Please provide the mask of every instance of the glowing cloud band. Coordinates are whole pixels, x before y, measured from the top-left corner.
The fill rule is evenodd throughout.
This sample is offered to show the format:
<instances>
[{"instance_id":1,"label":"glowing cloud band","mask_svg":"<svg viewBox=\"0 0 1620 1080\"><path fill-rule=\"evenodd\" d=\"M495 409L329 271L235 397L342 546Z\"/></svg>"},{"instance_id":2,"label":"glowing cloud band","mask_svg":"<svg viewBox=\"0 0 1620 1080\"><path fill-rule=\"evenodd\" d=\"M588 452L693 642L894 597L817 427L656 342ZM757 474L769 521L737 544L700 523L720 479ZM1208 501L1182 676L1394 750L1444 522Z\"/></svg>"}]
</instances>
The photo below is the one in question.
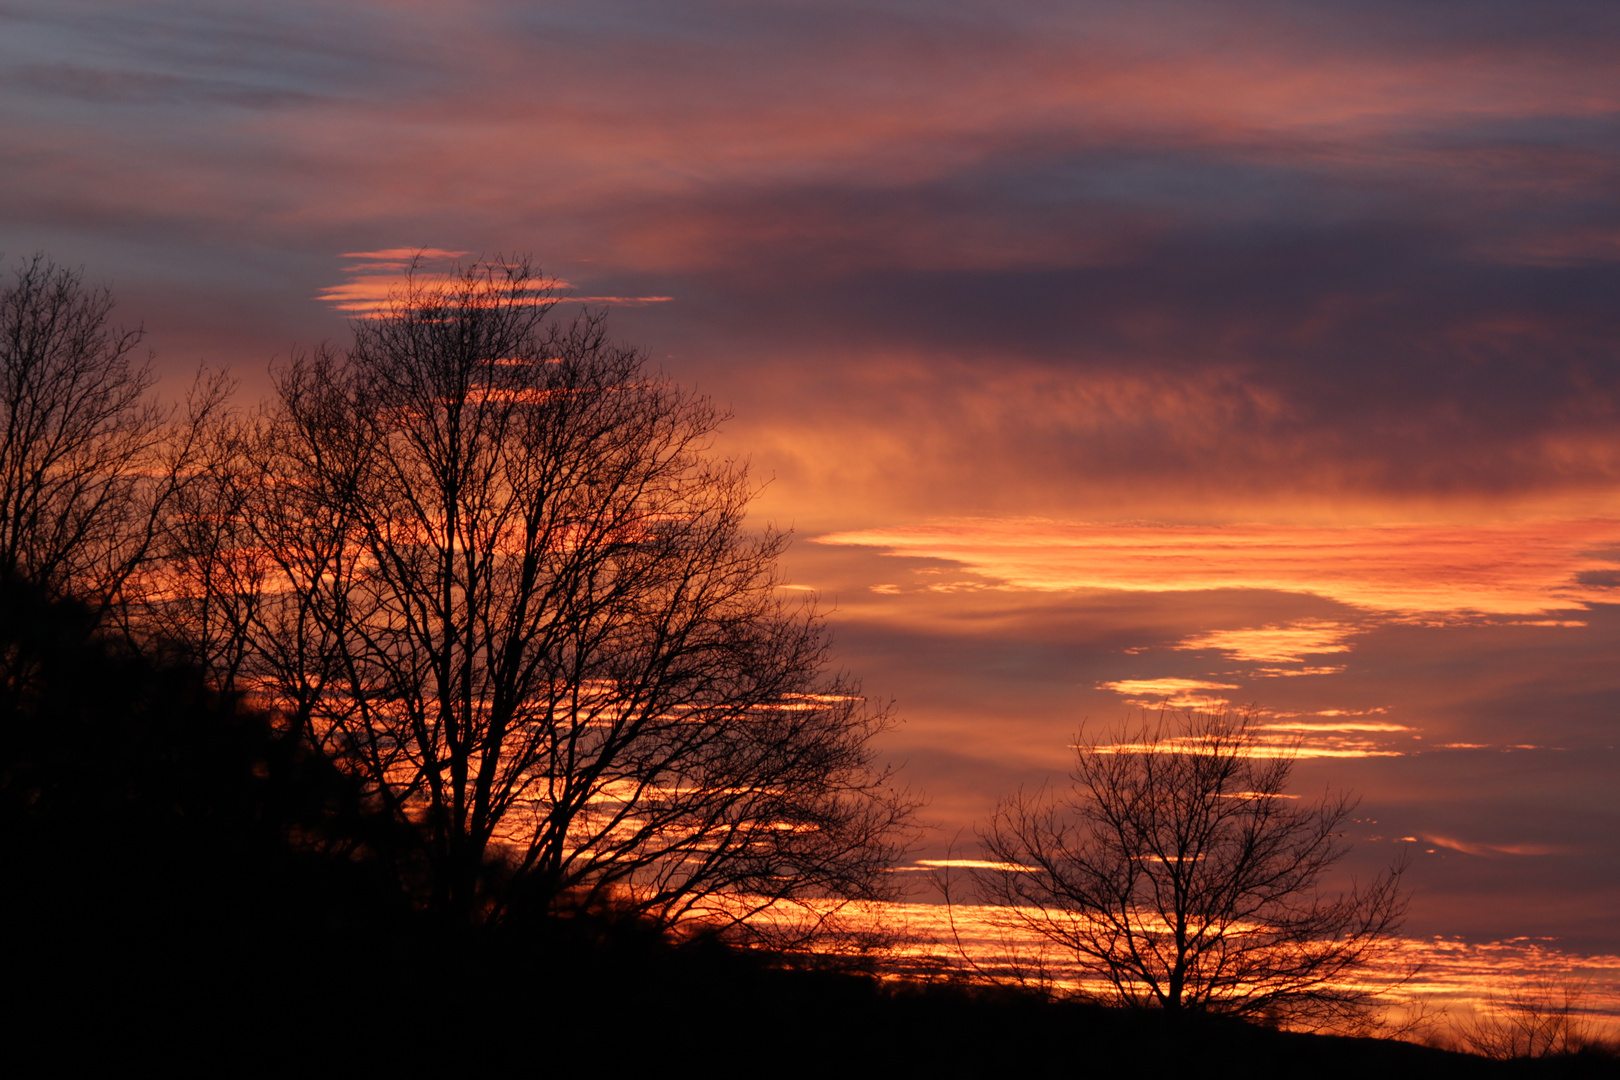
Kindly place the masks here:
<instances>
[{"instance_id":1,"label":"glowing cloud band","mask_svg":"<svg viewBox=\"0 0 1620 1080\"><path fill-rule=\"evenodd\" d=\"M1370 611L1409 615L1472 614L1534 616L1617 599L1616 592L1594 583L1605 572L1620 570L1620 520L1541 521L1489 526L1391 525L1326 528L1257 524L1190 526L1062 522L1042 519L963 519L935 523L835 533L816 538L816 543L887 548L891 555L951 560L1013 588L1042 591L1109 590L1152 592L1246 589L1312 594ZM1307 643L1280 632L1276 638L1205 635L1192 647L1211 647L1259 658L1273 645L1281 655L1341 650L1344 632L1325 625L1313 627Z\"/></svg>"}]
</instances>

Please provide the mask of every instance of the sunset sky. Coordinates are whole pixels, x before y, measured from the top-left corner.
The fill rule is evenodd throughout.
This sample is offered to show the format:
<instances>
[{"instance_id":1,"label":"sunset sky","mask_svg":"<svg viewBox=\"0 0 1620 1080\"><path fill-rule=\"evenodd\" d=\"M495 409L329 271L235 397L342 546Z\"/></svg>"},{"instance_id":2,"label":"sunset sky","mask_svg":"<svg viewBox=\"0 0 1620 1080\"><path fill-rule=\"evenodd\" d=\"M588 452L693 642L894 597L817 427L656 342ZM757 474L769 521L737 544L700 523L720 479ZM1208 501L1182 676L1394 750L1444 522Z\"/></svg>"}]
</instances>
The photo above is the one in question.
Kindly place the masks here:
<instances>
[{"instance_id":1,"label":"sunset sky","mask_svg":"<svg viewBox=\"0 0 1620 1080\"><path fill-rule=\"evenodd\" d=\"M7 262L41 249L115 289L122 318L143 324L166 386L177 390L201 361L232 366L249 402L266 392L271 360L346 332L346 314L386 289L411 251L442 268L457 254L530 253L572 300L610 306L615 335L733 411L719 450L748 459L763 483L757 517L795 530L786 576L830 611L839 660L903 721L885 743L937 826L918 859L971 850L973 826L1001 794L1061 776L1076 733L1164 707L1254 706L1276 740L1303 740L1294 791L1357 790L1357 869L1411 854L1411 934L1549 938L1572 952L1620 954L1620 176L1620 7L1611 0L1132 0L863 2L149 2L0 0L0 248Z\"/></svg>"}]
</instances>

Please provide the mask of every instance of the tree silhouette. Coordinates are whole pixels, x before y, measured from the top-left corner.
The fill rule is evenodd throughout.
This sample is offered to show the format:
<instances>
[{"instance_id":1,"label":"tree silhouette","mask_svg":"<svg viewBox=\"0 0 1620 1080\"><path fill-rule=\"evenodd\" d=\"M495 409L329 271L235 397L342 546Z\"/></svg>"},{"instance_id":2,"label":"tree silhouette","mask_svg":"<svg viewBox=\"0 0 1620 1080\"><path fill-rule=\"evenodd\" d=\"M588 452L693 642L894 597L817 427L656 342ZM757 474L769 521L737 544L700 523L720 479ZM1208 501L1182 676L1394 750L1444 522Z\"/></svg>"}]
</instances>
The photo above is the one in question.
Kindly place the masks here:
<instances>
[{"instance_id":1,"label":"tree silhouette","mask_svg":"<svg viewBox=\"0 0 1620 1080\"><path fill-rule=\"evenodd\" d=\"M147 366L130 363L142 331L112 329L107 322L113 302L109 292L86 287L81 275L38 255L21 263L0 294L0 574L32 581L56 594L109 592L123 582L142 539L133 496L142 463L161 438L163 414L146 396L154 377Z\"/></svg>"},{"instance_id":2,"label":"tree silhouette","mask_svg":"<svg viewBox=\"0 0 1620 1080\"><path fill-rule=\"evenodd\" d=\"M1348 851L1338 832L1356 804L1345 795L1297 806L1285 792L1293 761L1258 741L1250 716L1188 714L1175 731L1164 724L1119 732L1110 743L1080 738L1071 792L1058 799L1020 794L1001 803L981 837L988 859L1003 866L973 872L980 895L999 908L998 920L1056 946L1107 988L1099 996L1119 1004L1256 1017L1327 1020L1355 1015L1369 1007L1375 995L1354 973L1381 953L1405 911L1399 864L1367 886L1327 897L1318 892L1320 878Z\"/></svg>"},{"instance_id":3,"label":"tree silhouette","mask_svg":"<svg viewBox=\"0 0 1620 1080\"><path fill-rule=\"evenodd\" d=\"M1584 987L1545 980L1487 997L1482 1010L1454 1024L1454 1033L1466 1050L1491 1059L1504 1060L1571 1055L1589 1047L1594 1056L1605 1049L1592 1038L1590 1026L1583 1016Z\"/></svg>"},{"instance_id":4,"label":"tree silhouette","mask_svg":"<svg viewBox=\"0 0 1620 1080\"><path fill-rule=\"evenodd\" d=\"M610 344L596 315L562 325L547 317L551 301L527 263L495 261L434 281L415 274L382 314L355 322L353 346L300 357L278 374L276 402L243 439L236 466L220 474L250 536L206 559L222 581L258 583L234 605L244 642L241 678L330 753L361 773L396 814L425 830L433 872L430 905L456 919L501 917L515 906L549 907L604 896L667 923L694 916L732 921L781 899L880 897L910 807L875 766L872 739L888 722L847 678L827 676L828 638L814 611L781 598L774 566L786 537L743 529L751 490L743 467L707 454L720 415L711 403L648 373L641 354Z\"/></svg>"},{"instance_id":5,"label":"tree silhouette","mask_svg":"<svg viewBox=\"0 0 1620 1080\"><path fill-rule=\"evenodd\" d=\"M120 615L127 611L127 594L151 561L173 498L197 476L197 435L220 406L230 389L223 377L200 375L182 412L159 404L150 394L155 378L148 364L131 359L143 331L115 329L108 323L114 303L110 291L86 286L82 274L38 255L23 261L0 291L0 583L25 581L58 598L71 597Z\"/></svg>"}]
</instances>

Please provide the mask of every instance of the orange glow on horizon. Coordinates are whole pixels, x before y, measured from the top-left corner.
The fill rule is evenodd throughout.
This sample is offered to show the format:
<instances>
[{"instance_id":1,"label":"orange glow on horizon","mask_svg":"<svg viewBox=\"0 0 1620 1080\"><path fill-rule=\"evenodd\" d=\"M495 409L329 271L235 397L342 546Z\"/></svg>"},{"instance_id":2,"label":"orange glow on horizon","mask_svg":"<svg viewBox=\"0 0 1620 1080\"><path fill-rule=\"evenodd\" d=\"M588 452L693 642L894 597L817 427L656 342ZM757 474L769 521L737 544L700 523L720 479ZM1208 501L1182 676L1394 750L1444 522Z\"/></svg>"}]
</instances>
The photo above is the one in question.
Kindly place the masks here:
<instances>
[{"instance_id":1,"label":"orange glow on horizon","mask_svg":"<svg viewBox=\"0 0 1620 1080\"><path fill-rule=\"evenodd\" d=\"M1558 949L1555 939L1522 937L1482 942L1436 937L1392 939L1389 950L1354 978L1357 985L1384 990L1396 1017L1415 1005L1436 1012L1441 1031L1448 1014L1464 1017L1490 1007L1490 1001L1513 989L1552 984L1586 986L1581 1015L1601 1038L1620 1035L1620 956L1578 954ZM899 902L858 904L826 903L846 918L846 929L858 932L864 924L896 936L897 942L878 957L886 977L939 978L944 971L1015 981L1038 971L1038 982L1056 991L1109 993L1104 979L1081 972L1073 957L1032 932L1017 911L974 903ZM816 903L749 905L745 896L729 899L730 909L753 909L755 918L802 917L807 906L817 916ZM909 869L963 869L980 864L976 859L922 860ZM1040 916L1036 909L1023 909L1024 915Z\"/></svg>"}]
</instances>

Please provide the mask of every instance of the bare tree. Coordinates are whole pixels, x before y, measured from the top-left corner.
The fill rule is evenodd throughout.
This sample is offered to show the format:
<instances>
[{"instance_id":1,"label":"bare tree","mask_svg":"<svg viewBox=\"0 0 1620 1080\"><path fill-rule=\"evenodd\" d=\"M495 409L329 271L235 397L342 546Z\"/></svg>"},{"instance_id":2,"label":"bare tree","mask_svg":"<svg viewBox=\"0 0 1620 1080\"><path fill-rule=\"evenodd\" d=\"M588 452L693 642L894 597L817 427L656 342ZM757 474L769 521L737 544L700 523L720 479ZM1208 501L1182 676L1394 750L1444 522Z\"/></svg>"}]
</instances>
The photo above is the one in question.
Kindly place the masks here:
<instances>
[{"instance_id":1,"label":"bare tree","mask_svg":"<svg viewBox=\"0 0 1620 1080\"><path fill-rule=\"evenodd\" d=\"M186 658L207 674L217 689L235 693L247 655L253 618L264 593L270 561L257 543L246 501L254 486L247 478L260 472L251 460L248 426L233 412L219 408L232 388L223 379L200 383L206 413L195 407L199 396L195 388L188 406L182 454L187 468L181 483L174 484L150 563L129 591L134 622L142 638L188 654Z\"/></svg>"},{"instance_id":2,"label":"bare tree","mask_svg":"<svg viewBox=\"0 0 1620 1080\"><path fill-rule=\"evenodd\" d=\"M889 722L846 677L827 676L828 638L814 611L783 599L774 567L787 538L743 528L751 491L744 468L707 454L720 415L712 404L647 372L641 354L610 344L596 315L561 325L547 317L551 301L527 263L493 261L432 281L416 274L380 316L355 322L353 347L304 355L278 374L278 399L246 437L231 481L242 490L239 515L252 534L220 545L232 586L255 581L250 602L233 607L248 640L241 672L312 738L367 776L378 796L430 836L432 905L456 918L499 917L518 903L543 906L604 896L665 921L702 917L736 920L782 899L882 897L911 807L875 762L872 740ZM489 887L492 862L503 886Z\"/></svg>"},{"instance_id":3,"label":"bare tree","mask_svg":"<svg viewBox=\"0 0 1620 1080\"><path fill-rule=\"evenodd\" d=\"M107 322L114 301L106 290L86 287L80 274L37 255L23 262L0 294L0 554L0 574L28 579L56 595L104 596L119 589L149 542L134 495L145 460L161 439L164 414L147 396L153 380L149 367L129 360L142 331L112 329Z\"/></svg>"},{"instance_id":4,"label":"bare tree","mask_svg":"<svg viewBox=\"0 0 1620 1080\"><path fill-rule=\"evenodd\" d=\"M1521 987L1504 995L1487 997L1484 1010L1455 1025L1456 1035L1468 1051L1498 1060L1565 1055L1574 1053L1591 1042L1589 1026L1581 1015L1583 987L1544 982Z\"/></svg>"},{"instance_id":5,"label":"bare tree","mask_svg":"<svg viewBox=\"0 0 1620 1080\"><path fill-rule=\"evenodd\" d=\"M225 377L200 372L183 409L161 405L151 393L155 378L149 364L132 359L143 331L113 328L109 322L114 300L108 290L85 285L82 272L56 265L42 254L23 261L0 291L0 579L25 579L54 597L71 596L120 617L128 612L126 592L149 566L167 522L166 513L175 495L196 477L197 436L229 393Z\"/></svg>"},{"instance_id":6,"label":"bare tree","mask_svg":"<svg viewBox=\"0 0 1620 1080\"><path fill-rule=\"evenodd\" d=\"M1320 879L1347 851L1339 830L1356 804L1344 794L1301 806L1285 793L1293 760L1259 743L1248 715L1188 714L1174 731L1164 723L1120 732L1108 743L1080 737L1071 790L1062 798L1020 794L1001 803L981 837L990 868L974 871L975 886L986 901L999 907L998 922L1053 944L1106 989L1094 995L1123 1005L1319 1021L1356 1015L1372 1003L1373 993L1355 972L1380 955L1405 911L1398 864L1368 885L1326 897L1319 892Z\"/></svg>"}]
</instances>

